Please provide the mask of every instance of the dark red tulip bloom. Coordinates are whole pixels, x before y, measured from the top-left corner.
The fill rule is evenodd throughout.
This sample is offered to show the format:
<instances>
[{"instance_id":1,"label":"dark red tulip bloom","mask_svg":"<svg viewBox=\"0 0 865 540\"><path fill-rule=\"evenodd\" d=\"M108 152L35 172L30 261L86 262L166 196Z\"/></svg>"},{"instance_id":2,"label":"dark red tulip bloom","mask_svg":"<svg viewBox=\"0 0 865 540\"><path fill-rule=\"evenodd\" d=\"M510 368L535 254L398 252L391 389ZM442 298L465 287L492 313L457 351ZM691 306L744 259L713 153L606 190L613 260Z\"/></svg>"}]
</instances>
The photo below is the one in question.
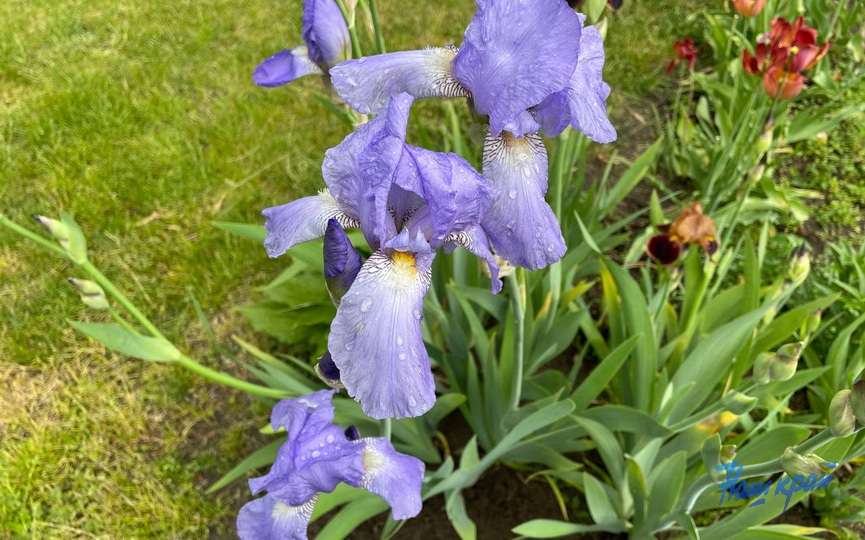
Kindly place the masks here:
<instances>
[{"instance_id":1,"label":"dark red tulip bloom","mask_svg":"<svg viewBox=\"0 0 865 540\"><path fill-rule=\"evenodd\" d=\"M695 64L698 51L693 40L690 38L685 38L684 40L675 42L673 46L674 54L675 55L666 68L667 73L671 72L678 63L686 61L688 62L690 71L694 69Z\"/></svg>"}]
</instances>

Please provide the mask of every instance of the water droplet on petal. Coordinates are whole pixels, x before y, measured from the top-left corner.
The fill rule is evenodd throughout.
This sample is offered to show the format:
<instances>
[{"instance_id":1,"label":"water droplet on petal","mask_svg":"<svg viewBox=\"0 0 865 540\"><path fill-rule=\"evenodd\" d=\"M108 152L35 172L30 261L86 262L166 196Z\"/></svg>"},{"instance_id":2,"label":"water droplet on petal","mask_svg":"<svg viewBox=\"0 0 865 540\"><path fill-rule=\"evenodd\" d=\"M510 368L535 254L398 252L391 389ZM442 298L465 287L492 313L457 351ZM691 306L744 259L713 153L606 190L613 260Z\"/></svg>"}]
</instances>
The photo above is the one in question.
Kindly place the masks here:
<instances>
[{"instance_id":1,"label":"water droplet on petal","mask_svg":"<svg viewBox=\"0 0 865 540\"><path fill-rule=\"evenodd\" d=\"M362 301L360 308L361 312L365 312L363 313L369 312L372 307L373 303L373 302L372 298L368 297Z\"/></svg>"},{"instance_id":2,"label":"water droplet on petal","mask_svg":"<svg viewBox=\"0 0 865 540\"><path fill-rule=\"evenodd\" d=\"M511 199L516 199L517 195L517 193L516 189L511 189L508 194Z\"/></svg>"},{"instance_id":3,"label":"water droplet on petal","mask_svg":"<svg viewBox=\"0 0 865 540\"><path fill-rule=\"evenodd\" d=\"M413 315L417 320L421 320L422 318L422 313L419 309L415 308L414 310L413 308Z\"/></svg>"},{"instance_id":4,"label":"water droplet on petal","mask_svg":"<svg viewBox=\"0 0 865 540\"><path fill-rule=\"evenodd\" d=\"M316 450L311 453L312 458L316 458L320 456L321 454L321 452L317 450Z\"/></svg>"},{"instance_id":5,"label":"water droplet on petal","mask_svg":"<svg viewBox=\"0 0 865 540\"><path fill-rule=\"evenodd\" d=\"M354 347L354 343L352 342L346 342L344 347L346 351L351 351Z\"/></svg>"},{"instance_id":6,"label":"water droplet on petal","mask_svg":"<svg viewBox=\"0 0 865 540\"><path fill-rule=\"evenodd\" d=\"M400 360L405 360L406 358L406 354L404 353L399 353L398 357L399 357Z\"/></svg>"},{"instance_id":7,"label":"water droplet on petal","mask_svg":"<svg viewBox=\"0 0 865 540\"><path fill-rule=\"evenodd\" d=\"M328 444L332 444L334 441L334 436L331 434L326 437L326 443Z\"/></svg>"},{"instance_id":8,"label":"water droplet on petal","mask_svg":"<svg viewBox=\"0 0 865 540\"><path fill-rule=\"evenodd\" d=\"M403 338L401 337L397 337L396 340L397 345L402 345L404 342Z\"/></svg>"}]
</instances>

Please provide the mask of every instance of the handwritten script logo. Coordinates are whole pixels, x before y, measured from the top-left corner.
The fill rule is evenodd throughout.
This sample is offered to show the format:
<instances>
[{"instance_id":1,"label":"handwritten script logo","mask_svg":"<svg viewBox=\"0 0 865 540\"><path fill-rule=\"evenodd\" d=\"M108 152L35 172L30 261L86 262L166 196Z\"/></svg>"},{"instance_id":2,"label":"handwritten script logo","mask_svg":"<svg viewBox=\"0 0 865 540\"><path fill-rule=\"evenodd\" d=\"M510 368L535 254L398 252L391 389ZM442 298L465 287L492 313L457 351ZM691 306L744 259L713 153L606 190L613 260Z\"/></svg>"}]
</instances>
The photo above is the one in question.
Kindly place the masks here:
<instances>
[{"instance_id":1,"label":"handwritten script logo","mask_svg":"<svg viewBox=\"0 0 865 540\"><path fill-rule=\"evenodd\" d=\"M730 463L716 466L715 469L721 471L727 470L726 480L717 486L722 490L719 504L732 500L747 500L753 498L758 498L748 506L751 507L764 504L772 486L772 480L761 480L750 483L739 478L744 467L735 460ZM806 477L801 474L791 477L786 474L779 478L775 487L774 495L786 495L784 509L785 513L793 494L799 491L810 492L817 489L828 487L834 475L834 471L829 473L823 472L821 476L811 473ZM824 466L831 469L835 468L836 463L823 463Z\"/></svg>"}]
</instances>

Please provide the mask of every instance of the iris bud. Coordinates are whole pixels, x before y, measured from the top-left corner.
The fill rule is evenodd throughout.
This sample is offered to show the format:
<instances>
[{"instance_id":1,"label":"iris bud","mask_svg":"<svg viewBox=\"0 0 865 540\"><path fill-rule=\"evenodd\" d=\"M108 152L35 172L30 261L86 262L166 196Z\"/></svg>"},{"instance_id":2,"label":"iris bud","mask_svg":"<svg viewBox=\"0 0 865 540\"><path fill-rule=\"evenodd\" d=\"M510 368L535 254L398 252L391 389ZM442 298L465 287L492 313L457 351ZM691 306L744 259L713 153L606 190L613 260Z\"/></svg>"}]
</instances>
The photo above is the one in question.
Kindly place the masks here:
<instances>
[{"instance_id":1,"label":"iris bud","mask_svg":"<svg viewBox=\"0 0 865 540\"><path fill-rule=\"evenodd\" d=\"M804 342L798 342L781 346L775 354L765 353L758 356L754 366L754 380L759 384L765 384L775 381L786 381L794 376L802 350L804 346Z\"/></svg>"},{"instance_id":2,"label":"iris bud","mask_svg":"<svg viewBox=\"0 0 865 540\"><path fill-rule=\"evenodd\" d=\"M800 475L806 477L811 474L813 474L819 477L826 473L830 472L834 469L825 465L826 460L815 454L810 454L804 456L795 452L792 447L788 446L780 458L782 470L791 478Z\"/></svg>"},{"instance_id":3,"label":"iris bud","mask_svg":"<svg viewBox=\"0 0 865 540\"><path fill-rule=\"evenodd\" d=\"M362 261L360 255L351 243L341 226L336 219L329 219L324 238L324 271L327 290L334 305L338 307L341 299L347 292L362 267Z\"/></svg>"},{"instance_id":4,"label":"iris bud","mask_svg":"<svg viewBox=\"0 0 865 540\"><path fill-rule=\"evenodd\" d=\"M865 380L860 380L854 384L849 397L850 406L853 414L860 424L865 425Z\"/></svg>"},{"instance_id":5,"label":"iris bud","mask_svg":"<svg viewBox=\"0 0 865 540\"><path fill-rule=\"evenodd\" d=\"M844 389L838 392L833 398L830 404L829 409L830 431L836 437L845 437L851 434L855 429L856 419L852 409L850 396L852 391Z\"/></svg>"},{"instance_id":6,"label":"iris bud","mask_svg":"<svg viewBox=\"0 0 865 540\"><path fill-rule=\"evenodd\" d=\"M101 286L94 282L89 280L84 280L70 277L68 280L77 290L84 304L94 309L103 310L110 309L110 305Z\"/></svg>"},{"instance_id":7,"label":"iris bud","mask_svg":"<svg viewBox=\"0 0 865 540\"><path fill-rule=\"evenodd\" d=\"M333 360L329 351L321 357L315 367L315 370L321 380L331 387L340 389L345 387L340 380L340 372Z\"/></svg>"},{"instance_id":8,"label":"iris bud","mask_svg":"<svg viewBox=\"0 0 865 540\"><path fill-rule=\"evenodd\" d=\"M354 425L350 425L345 430L345 435L348 440L352 441L356 441L360 439L360 434L358 428Z\"/></svg>"},{"instance_id":9,"label":"iris bud","mask_svg":"<svg viewBox=\"0 0 865 540\"><path fill-rule=\"evenodd\" d=\"M45 229L47 233L60 243L66 249L71 234L67 225L57 220L38 215L31 216Z\"/></svg>"},{"instance_id":10,"label":"iris bud","mask_svg":"<svg viewBox=\"0 0 865 540\"><path fill-rule=\"evenodd\" d=\"M806 247L803 245L794 249L792 253L788 272L788 276L795 286L802 283L808 275L810 271L810 259L808 251Z\"/></svg>"}]
</instances>

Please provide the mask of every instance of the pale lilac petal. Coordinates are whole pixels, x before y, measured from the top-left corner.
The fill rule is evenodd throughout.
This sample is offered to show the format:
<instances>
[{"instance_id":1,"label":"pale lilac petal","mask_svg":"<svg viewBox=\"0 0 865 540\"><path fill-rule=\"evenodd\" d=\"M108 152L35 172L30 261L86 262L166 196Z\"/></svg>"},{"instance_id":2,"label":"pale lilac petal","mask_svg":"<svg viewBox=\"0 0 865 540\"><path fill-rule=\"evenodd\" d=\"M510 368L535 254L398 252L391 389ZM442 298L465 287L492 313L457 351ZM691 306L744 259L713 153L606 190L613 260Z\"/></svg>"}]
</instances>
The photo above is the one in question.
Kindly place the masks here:
<instances>
[{"instance_id":1,"label":"pale lilac petal","mask_svg":"<svg viewBox=\"0 0 865 540\"><path fill-rule=\"evenodd\" d=\"M428 356L421 336L420 321L422 317L423 299L430 285L430 266L434 254L421 254L416 258L406 253L395 253L391 257L382 252L377 252L368 259L341 303L331 326L328 346L348 393L358 401L367 415L377 419L392 417L398 418L419 416L431 408L435 401L435 388Z\"/></svg>"},{"instance_id":2,"label":"pale lilac petal","mask_svg":"<svg viewBox=\"0 0 865 540\"><path fill-rule=\"evenodd\" d=\"M499 267L498 263L490 249L490 242L486 234L481 226L477 225L468 228L460 232L448 236L445 240L445 248L449 251L451 247L460 246L486 262L490 272L492 292L495 294L501 291L502 287L502 282L498 277L499 271Z\"/></svg>"},{"instance_id":3,"label":"pale lilac petal","mask_svg":"<svg viewBox=\"0 0 865 540\"><path fill-rule=\"evenodd\" d=\"M549 95L565 88L577 65L581 25L576 13L562 0L507 1L479 0L476 13L465 33L464 42L453 63L453 74L473 95L475 108L482 114L490 115L490 131L496 136L523 111L542 102Z\"/></svg>"},{"instance_id":4,"label":"pale lilac petal","mask_svg":"<svg viewBox=\"0 0 865 540\"><path fill-rule=\"evenodd\" d=\"M395 52L345 61L333 67L330 73L332 82L342 99L354 109L362 113L375 114L388 105L390 98L401 93L407 93L417 99L426 98L468 97L468 92L456 80L451 73L451 63L454 58L455 50L448 48L429 48L424 50Z\"/></svg>"},{"instance_id":5,"label":"pale lilac petal","mask_svg":"<svg viewBox=\"0 0 865 540\"><path fill-rule=\"evenodd\" d=\"M267 235L264 245L270 257L278 257L297 244L322 237L326 230L328 221L335 218L343 227L354 228L359 226L357 219L341 210L335 199L326 190L318 195L302 198L280 206L267 208L261 212L266 219L265 224Z\"/></svg>"},{"instance_id":6,"label":"pale lilac petal","mask_svg":"<svg viewBox=\"0 0 865 540\"><path fill-rule=\"evenodd\" d=\"M539 124L542 132L549 137L555 137L563 132L570 122L570 111L568 93L567 89L550 95L539 105L532 110L532 115Z\"/></svg>"},{"instance_id":7,"label":"pale lilac petal","mask_svg":"<svg viewBox=\"0 0 865 540\"><path fill-rule=\"evenodd\" d=\"M362 482L363 488L381 497L391 506L393 519L402 520L414 517L420 513L422 506L421 491L425 467L420 459L396 451L386 438L366 438L359 441L364 447L364 458L365 472Z\"/></svg>"},{"instance_id":8,"label":"pale lilac petal","mask_svg":"<svg viewBox=\"0 0 865 540\"><path fill-rule=\"evenodd\" d=\"M521 137L526 134L539 132L540 126L536 120L528 111L524 110L518 114L515 118L504 126L504 131L507 131L517 137Z\"/></svg>"},{"instance_id":9,"label":"pale lilac petal","mask_svg":"<svg viewBox=\"0 0 865 540\"><path fill-rule=\"evenodd\" d=\"M302 36L308 48L308 54L310 59L319 66L328 67L336 64L349 56L350 46L350 38L347 26L338 6L334 0L304 0L302 16Z\"/></svg>"},{"instance_id":10,"label":"pale lilac petal","mask_svg":"<svg viewBox=\"0 0 865 540\"><path fill-rule=\"evenodd\" d=\"M284 50L263 61L255 70L253 74L253 80L256 85L264 87L279 87L297 78L311 74L324 74L321 70L307 55L307 47L300 46L290 50Z\"/></svg>"},{"instance_id":11,"label":"pale lilac petal","mask_svg":"<svg viewBox=\"0 0 865 540\"><path fill-rule=\"evenodd\" d=\"M322 169L323 177L338 205L350 215L357 217L368 243L376 250L394 225L387 211L388 199L392 184L393 172L401 156L407 120L412 98L406 94L400 94L390 100L387 111L359 127L336 147L326 151Z\"/></svg>"},{"instance_id":12,"label":"pale lilac petal","mask_svg":"<svg viewBox=\"0 0 865 540\"><path fill-rule=\"evenodd\" d=\"M280 502L294 506L301 505L319 493L332 491L341 481L357 487L363 474L362 454L345 436L344 432L333 423L334 410L331 401L335 390L323 390L298 398L281 400L274 408L271 415L271 423L274 429L285 428L288 435L286 442L280 448L268 474L248 481L252 492L257 493L265 489Z\"/></svg>"},{"instance_id":13,"label":"pale lilac petal","mask_svg":"<svg viewBox=\"0 0 865 540\"><path fill-rule=\"evenodd\" d=\"M238 534L241 540L306 540L308 524L316 502L315 498L299 506L290 506L279 502L269 495L265 495L244 505L239 512L236 525Z\"/></svg>"},{"instance_id":14,"label":"pale lilac petal","mask_svg":"<svg viewBox=\"0 0 865 540\"><path fill-rule=\"evenodd\" d=\"M482 224L496 252L511 264L528 268L533 270L544 267L560 259L566 250L560 227L552 210L544 199L547 188L547 156L540 136L535 134L516 139L506 133L499 137L488 136L484 149L483 173L494 182L496 193L494 201L485 215Z\"/></svg>"},{"instance_id":15,"label":"pale lilac petal","mask_svg":"<svg viewBox=\"0 0 865 540\"><path fill-rule=\"evenodd\" d=\"M344 430L331 423L319 433L305 441L295 459L296 467L280 478L274 478L266 487L269 494L279 501L294 506L304 503L319 493L330 493L342 482L356 487L360 486L364 471L363 464L363 455L353 443L345 438Z\"/></svg>"},{"instance_id":16,"label":"pale lilac petal","mask_svg":"<svg viewBox=\"0 0 865 540\"><path fill-rule=\"evenodd\" d=\"M461 157L455 154L435 152L407 145L406 150L412 158L405 163L414 170L419 182L422 196L429 208L428 216L431 226L430 242L434 250L440 247L447 236L463 231L479 223L492 201L494 188L491 182L475 171L473 167ZM418 218L412 216L407 225L413 227Z\"/></svg>"},{"instance_id":17,"label":"pale lilac petal","mask_svg":"<svg viewBox=\"0 0 865 540\"><path fill-rule=\"evenodd\" d=\"M604 82L602 73L605 60L605 56L601 34L594 26L588 26L583 29L580 41L580 53L577 65L568 87L568 99L571 117L571 124L573 128L584 133L591 140L601 143L607 143L616 140L617 136L614 128L607 117L606 100L610 93L610 87ZM581 19L585 20L585 16L581 14Z\"/></svg>"}]
</instances>

